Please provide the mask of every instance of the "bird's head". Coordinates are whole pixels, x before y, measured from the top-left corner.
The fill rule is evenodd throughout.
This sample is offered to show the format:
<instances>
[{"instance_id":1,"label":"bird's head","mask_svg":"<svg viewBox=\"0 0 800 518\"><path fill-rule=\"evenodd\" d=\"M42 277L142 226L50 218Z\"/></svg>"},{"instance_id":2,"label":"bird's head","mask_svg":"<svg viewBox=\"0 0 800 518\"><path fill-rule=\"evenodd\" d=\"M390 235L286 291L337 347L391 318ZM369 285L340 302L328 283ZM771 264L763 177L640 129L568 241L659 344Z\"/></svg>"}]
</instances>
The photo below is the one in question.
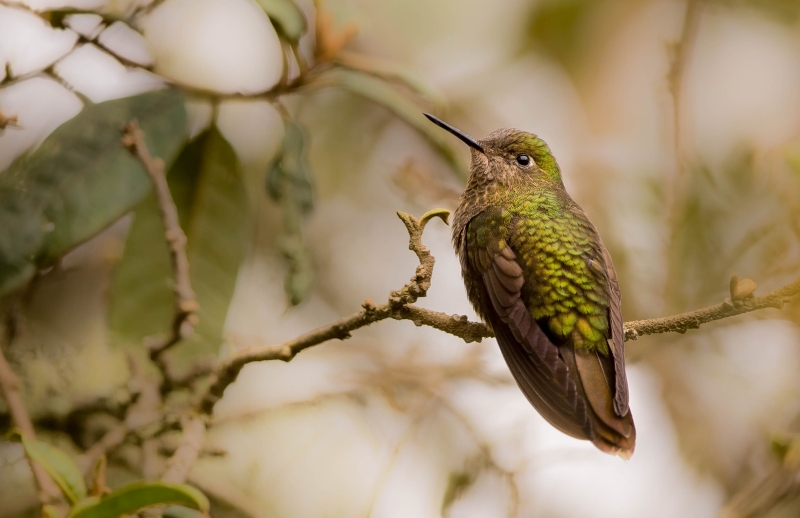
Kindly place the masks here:
<instances>
[{"instance_id":1,"label":"bird's head","mask_svg":"<svg viewBox=\"0 0 800 518\"><path fill-rule=\"evenodd\" d=\"M471 148L470 183L477 182L481 184L498 182L508 184L535 182L540 183L546 182L563 188L560 169L547 144L540 137L525 131L504 128L495 131L479 141L430 114L424 114L429 120L456 136Z\"/></svg>"}]
</instances>

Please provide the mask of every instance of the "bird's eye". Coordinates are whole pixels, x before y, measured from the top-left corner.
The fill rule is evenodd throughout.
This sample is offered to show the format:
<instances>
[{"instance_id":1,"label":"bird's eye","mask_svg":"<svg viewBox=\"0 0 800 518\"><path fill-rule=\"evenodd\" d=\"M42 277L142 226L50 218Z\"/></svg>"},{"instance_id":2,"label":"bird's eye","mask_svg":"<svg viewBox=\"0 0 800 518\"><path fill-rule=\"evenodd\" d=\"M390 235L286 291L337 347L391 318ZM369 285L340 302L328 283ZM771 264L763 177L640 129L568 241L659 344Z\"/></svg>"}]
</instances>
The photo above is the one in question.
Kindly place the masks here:
<instances>
[{"instance_id":1,"label":"bird's eye","mask_svg":"<svg viewBox=\"0 0 800 518\"><path fill-rule=\"evenodd\" d=\"M528 166L531 162L531 161L530 157L526 154L521 154L516 157L516 159L517 163L522 166Z\"/></svg>"}]
</instances>

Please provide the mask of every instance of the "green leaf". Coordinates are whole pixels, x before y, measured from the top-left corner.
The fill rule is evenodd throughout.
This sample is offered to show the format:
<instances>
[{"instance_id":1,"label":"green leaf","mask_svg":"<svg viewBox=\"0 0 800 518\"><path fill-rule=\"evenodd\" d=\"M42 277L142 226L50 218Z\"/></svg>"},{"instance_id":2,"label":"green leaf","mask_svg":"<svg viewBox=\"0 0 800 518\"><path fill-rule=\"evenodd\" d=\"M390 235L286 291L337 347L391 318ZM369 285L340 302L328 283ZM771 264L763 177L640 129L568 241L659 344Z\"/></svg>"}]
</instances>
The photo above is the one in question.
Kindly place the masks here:
<instances>
[{"instance_id":1,"label":"green leaf","mask_svg":"<svg viewBox=\"0 0 800 518\"><path fill-rule=\"evenodd\" d=\"M303 11L291 0L256 0L273 23L278 33L291 42L296 42L304 35L307 30L307 22Z\"/></svg>"},{"instance_id":2,"label":"green leaf","mask_svg":"<svg viewBox=\"0 0 800 518\"><path fill-rule=\"evenodd\" d=\"M281 153L274 163L267 175L267 190L271 197L280 203L283 214L283 230L280 241L280 248L289 265L289 270L285 283L285 291L292 305L298 305L309 294L313 280L313 264L303 237L303 227L304 217L313 209L313 192L311 175L307 157L307 148L303 131L296 123L286 121L285 134Z\"/></svg>"},{"instance_id":3,"label":"green leaf","mask_svg":"<svg viewBox=\"0 0 800 518\"><path fill-rule=\"evenodd\" d=\"M194 509L182 506L173 505L168 507L164 510L162 514L163 518L206 518L206 514L200 512Z\"/></svg>"},{"instance_id":4,"label":"green leaf","mask_svg":"<svg viewBox=\"0 0 800 518\"><path fill-rule=\"evenodd\" d=\"M0 296L17 288L31 278L38 269L46 267L74 247L101 231L142 200L151 188L149 179L140 164L120 143L122 125L134 118L138 119L152 154L169 164L176 155L186 138L186 117L182 95L172 90L164 90L87 106L77 116L58 127L35 151L16 160L0 177L0 265Z\"/></svg>"},{"instance_id":5,"label":"green leaf","mask_svg":"<svg viewBox=\"0 0 800 518\"><path fill-rule=\"evenodd\" d=\"M387 82L371 75L359 71L339 69L330 72L325 80L330 81L335 85L387 107L391 111L410 125L426 138L451 166L459 177L465 178L465 170L460 165L446 140L447 134L429 122L423 115L423 108L416 104Z\"/></svg>"},{"instance_id":6,"label":"green leaf","mask_svg":"<svg viewBox=\"0 0 800 518\"><path fill-rule=\"evenodd\" d=\"M102 498L96 497L89 497L80 502L68 513L67 518L113 518L133 513L143 508L158 505L175 504L193 508L205 512L209 510L209 502L203 493L191 486L183 484L170 484L162 482L138 481L121 488Z\"/></svg>"},{"instance_id":7,"label":"green leaf","mask_svg":"<svg viewBox=\"0 0 800 518\"><path fill-rule=\"evenodd\" d=\"M87 492L85 482L79 468L68 454L48 443L42 441L29 438L17 428L10 430L8 437L12 440L17 440L22 443L28 457L41 466L53 479L67 498L74 503L86 497Z\"/></svg>"},{"instance_id":8,"label":"green leaf","mask_svg":"<svg viewBox=\"0 0 800 518\"><path fill-rule=\"evenodd\" d=\"M176 347L192 357L196 353L215 354L221 342L223 327L234 290L239 267L243 259L248 220L247 201L238 160L232 148L216 128L212 127L187 144L168 173L168 181L179 215L181 225L187 236L187 249L192 287L199 303L199 322L192 339ZM114 338L118 343L139 345L144 337L167 332L170 326L174 294L171 289L173 274L171 269L163 225L155 200L151 194L135 211L135 218L127 238L125 252L112 283L110 324Z\"/></svg>"}]
</instances>

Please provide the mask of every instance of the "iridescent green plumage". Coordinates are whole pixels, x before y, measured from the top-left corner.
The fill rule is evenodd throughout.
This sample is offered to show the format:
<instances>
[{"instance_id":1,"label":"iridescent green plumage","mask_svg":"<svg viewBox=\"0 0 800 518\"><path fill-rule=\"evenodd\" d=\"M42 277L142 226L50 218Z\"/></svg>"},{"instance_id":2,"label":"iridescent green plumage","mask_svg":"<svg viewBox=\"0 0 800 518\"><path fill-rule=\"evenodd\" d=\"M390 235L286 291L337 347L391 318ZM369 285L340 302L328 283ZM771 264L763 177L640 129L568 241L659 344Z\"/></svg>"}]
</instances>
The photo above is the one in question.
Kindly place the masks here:
<instances>
[{"instance_id":1,"label":"iridescent green plumage","mask_svg":"<svg viewBox=\"0 0 800 518\"><path fill-rule=\"evenodd\" d=\"M546 144L533 134L516 130L499 130L478 142L431 117L433 121L456 134L473 148L468 185L454 217L453 236L469 297L480 316L492 326L508 366L528 400L553 426L574 437L590 440L601 450L629 458L635 446L635 428L628 407L628 396L624 365L624 348L619 289L611 260L593 225L564 189L558 165Z\"/></svg>"}]
</instances>

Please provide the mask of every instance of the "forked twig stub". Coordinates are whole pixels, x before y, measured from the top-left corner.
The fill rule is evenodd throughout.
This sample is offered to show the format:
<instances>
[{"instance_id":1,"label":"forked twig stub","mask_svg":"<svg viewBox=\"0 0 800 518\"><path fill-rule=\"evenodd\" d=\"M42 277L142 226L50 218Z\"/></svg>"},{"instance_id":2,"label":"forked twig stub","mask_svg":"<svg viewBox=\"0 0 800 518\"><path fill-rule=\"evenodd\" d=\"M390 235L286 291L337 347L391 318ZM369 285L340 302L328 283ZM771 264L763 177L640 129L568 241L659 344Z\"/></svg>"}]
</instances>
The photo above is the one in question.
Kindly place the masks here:
<instances>
[{"instance_id":1,"label":"forked twig stub","mask_svg":"<svg viewBox=\"0 0 800 518\"><path fill-rule=\"evenodd\" d=\"M403 222L409 234L409 248L417 255L419 262L414 275L401 289L391 292L386 303L377 305L367 299L362 306L362 310L352 315L311 331L281 345L250 347L241 349L227 359L212 372L212 383L200 401L200 409L203 413L210 414L226 388L235 381L240 371L246 364L258 361L275 360L290 361L302 350L332 339L344 340L350 337L352 331L387 318L412 319L417 317L418 313L410 314L408 308L419 298L425 296L430 286L435 260L428 248L422 244L422 234L427 223L434 217L438 217L447 223L449 211L441 208L426 213L420 220L407 213L397 212L398 216ZM428 311L416 308L424 312Z\"/></svg>"}]
</instances>

